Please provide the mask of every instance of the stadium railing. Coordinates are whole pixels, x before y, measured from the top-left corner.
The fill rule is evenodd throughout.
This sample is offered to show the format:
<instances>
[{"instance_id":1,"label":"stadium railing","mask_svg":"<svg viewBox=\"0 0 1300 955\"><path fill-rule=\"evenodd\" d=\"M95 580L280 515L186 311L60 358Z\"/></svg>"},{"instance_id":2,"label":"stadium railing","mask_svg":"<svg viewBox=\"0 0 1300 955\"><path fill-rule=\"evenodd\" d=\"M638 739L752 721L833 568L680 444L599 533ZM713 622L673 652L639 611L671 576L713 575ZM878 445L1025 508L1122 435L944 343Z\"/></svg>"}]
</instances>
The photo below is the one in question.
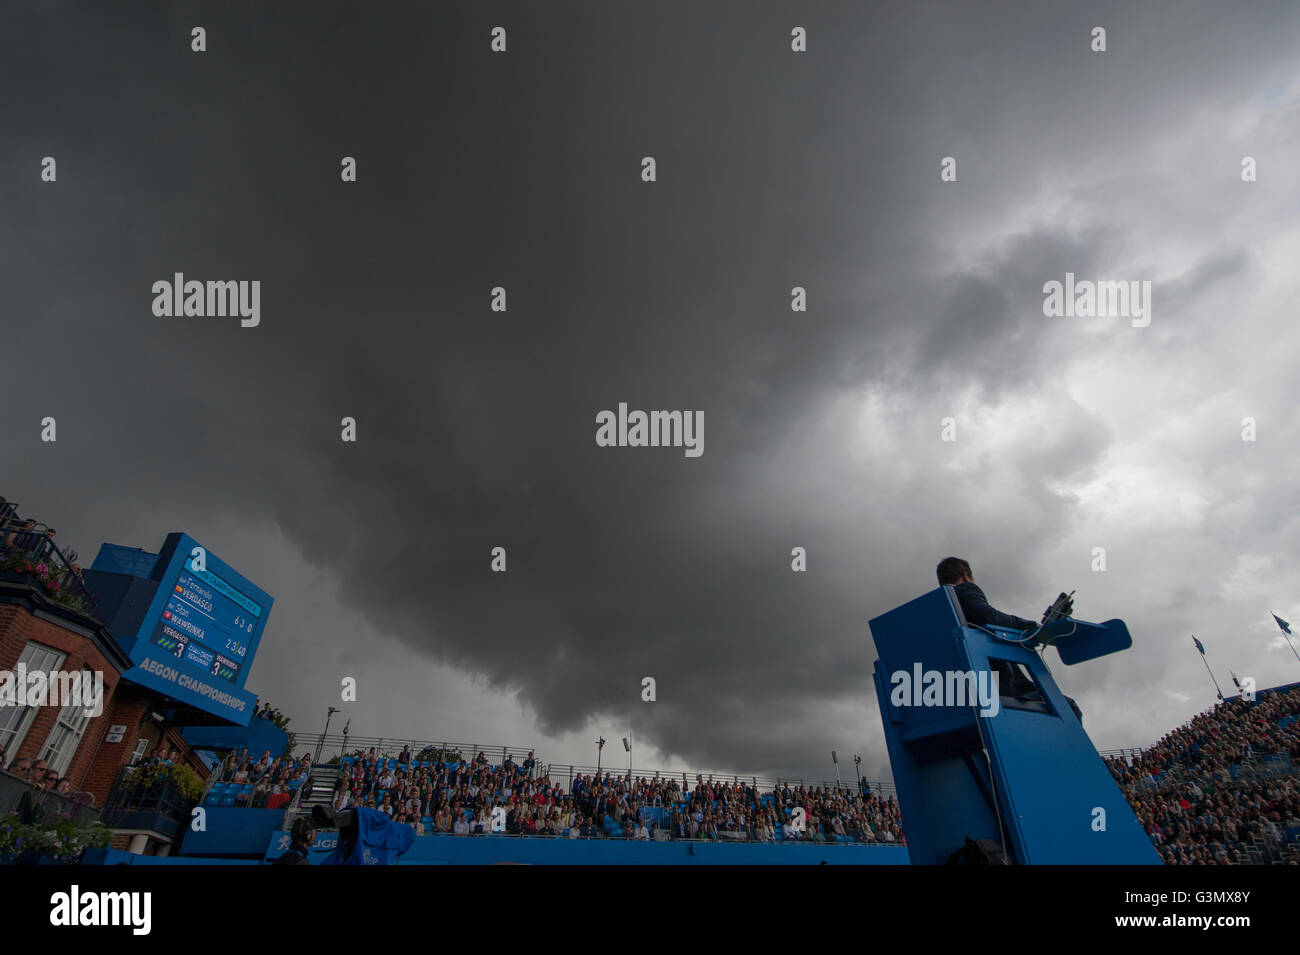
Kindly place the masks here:
<instances>
[{"instance_id":1,"label":"stadium railing","mask_svg":"<svg viewBox=\"0 0 1300 955\"><path fill-rule=\"evenodd\" d=\"M806 790L824 789L850 795L860 794L858 781L832 781L807 779L792 776L774 777L761 777L720 772L672 771L620 767L603 765L598 768L602 777L607 773L616 779L621 778L672 779L685 783L688 792L693 791L698 782L729 784L746 784L762 793L769 793L788 784L792 790L802 786ZM565 782L566 792L571 791L573 780L578 776L597 776L598 766L550 763L544 769L551 780ZM867 781L870 792L882 798L897 797L893 782Z\"/></svg>"},{"instance_id":2,"label":"stadium railing","mask_svg":"<svg viewBox=\"0 0 1300 955\"><path fill-rule=\"evenodd\" d=\"M443 753L459 754L461 760L472 760L482 751L492 766L499 766L508 754L514 763L521 766L530 751L535 751L535 746L506 746L490 744L389 737L375 738L336 734L304 734L295 734L294 751L311 750L316 765L328 765L334 760L354 754L359 750L366 754L374 747L377 757L397 759L404 747L409 747L413 759L419 758L421 752L428 750Z\"/></svg>"}]
</instances>

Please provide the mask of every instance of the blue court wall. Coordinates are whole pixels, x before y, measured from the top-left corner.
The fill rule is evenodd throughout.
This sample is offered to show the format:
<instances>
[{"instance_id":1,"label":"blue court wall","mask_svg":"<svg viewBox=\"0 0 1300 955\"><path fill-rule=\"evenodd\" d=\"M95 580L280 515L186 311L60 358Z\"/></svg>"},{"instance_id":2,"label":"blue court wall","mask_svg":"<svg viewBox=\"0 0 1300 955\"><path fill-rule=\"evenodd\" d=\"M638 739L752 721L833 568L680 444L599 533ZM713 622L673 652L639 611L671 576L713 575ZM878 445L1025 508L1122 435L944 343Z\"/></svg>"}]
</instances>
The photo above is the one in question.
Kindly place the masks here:
<instances>
[{"instance_id":1,"label":"blue court wall","mask_svg":"<svg viewBox=\"0 0 1300 955\"><path fill-rule=\"evenodd\" d=\"M507 863L541 865L738 865L909 865L907 848L892 846L673 842L643 842L616 840L572 840L537 837L445 836L419 836L410 850L398 860L398 865L475 865ZM259 864L255 861L193 856L167 857L140 856L118 850L87 850L83 864L96 865L128 864L147 865ZM268 860L283 852L278 832L272 832L255 851L266 851ZM311 853L311 863L318 864L334 846L329 844ZM232 810L228 812L254 813L258 810Z\"/></svg>"},{"instance_id":2,"label":"blue court wall","mask_svg":"<svg viewBox=\"0 0 1300 955\"><path fill-rule=\"evenodd\" d=\"M820 865L908 865L908 851L903 847L830 844L794 844L674 842L644 842L606 839L574 840L540 837L444 836L419 836L410 850L398 859L398 865L513 863L543 865Z\"/></svg>"},{"instance_id":3,"label":"blue court wall","mask_svg":"<svg viewBox=\"0 0 1300 955\"><path fill-rule=\"evenodd\" d=\"M253 716L246 727L237 726L193 725L184 728L182 734L188 743L196 749L208 749L220 751L237 750L246 746L250 756L255 762L268 749L273 759L282 755L288 740L287 733L268 720Z\"/></svg>"}]
</instances>

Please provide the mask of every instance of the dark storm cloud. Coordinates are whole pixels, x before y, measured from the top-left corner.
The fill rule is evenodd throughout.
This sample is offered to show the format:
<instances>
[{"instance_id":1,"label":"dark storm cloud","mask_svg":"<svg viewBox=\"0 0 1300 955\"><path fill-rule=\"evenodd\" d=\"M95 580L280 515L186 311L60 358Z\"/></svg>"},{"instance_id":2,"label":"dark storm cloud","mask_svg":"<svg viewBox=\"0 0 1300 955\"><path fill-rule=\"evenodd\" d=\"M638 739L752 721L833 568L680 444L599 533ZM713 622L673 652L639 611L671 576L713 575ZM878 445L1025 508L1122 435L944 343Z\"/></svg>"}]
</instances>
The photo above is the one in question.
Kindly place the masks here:
<instances>
[{"instance_id":1,"label":"dark storm cloud","mask_svg":"<svg viewBox=\"0 0 1300 955\"><path fill-rule=\"evenodd\" d=\"M1088 483L1103 465L1116 422L1063 394L1065 370L1095 343L1042 318L1042 282L1150 260L1121 212L1143 198L1116 182L1141 130L1183 122L1199 91L1253 87L1259 63L1285 63L1297 15L1282 6L1169 18L1169 6L1081 13L1069 6L670 6L645 17L603 8L399 7L365 12L246 4L110 17L91 8L22 14L7 69L41 94L17 97L3 166L12 353L50 356L47 367L13 366L1 423L15 454L4 472L23 492L119 541L133 532L102 517L213 510L280 531L305 563L338 585L342 601L400 643L388 670L436 659L462 667L529 706L542 733L563 734L601 716L690 763L774 772L809 770L833 744L861 746L881 766L866 619L933 586L932 565L949 551L978 555L1007 600L1046 601L1061 581L1053 533L1080 520L1080 503L1060 482ZM153 317L149 285L179 270L191 278L261 280L263 324ZM623 401L633 408L704 409L705 454L595 447L595 414ZM1227 241L1175 271L1166 307L1241 277L1248 255ZM274 619L258 667L301 651L295 620ZM938 420L965 406L963 459L938 442ZM1108 23L1113 51L1102 66L1085 45L1093 18ZM59 415L60 451L32 446L33 420ZM57 191L34 181L35 162L51 153L61 162ZM405 727L411 700L392 699L369 715ZM313 710L333 686L271 692ZM355 655L347 634L325 630L311 645ZM811 53L788 53L791 24L809 27ZM262 585L277 594L304 580L288 566ZM209 53L188 53L189 26L207 25ZM487 30L507 25L511 52L491 55ZM958 155L959 183L938 183L939 159ZM489 550L502 545L510 557L506 575L489 573ZM359 182L339 183L340 157L357 157ZM659 183L638 181L643 155L658 158ZM809 289L809 313L790 312L791 286ZM792 546L808 548L810 573L790 572ZM344 414L358 419L357 445L337 439ZM1042 406L1047 417L1012 422L1007 408ZM639 702L644 675L660 683L654 707ZM489 289L505 286L510 310L490 312Z\"/></svg>"}]
</instances>

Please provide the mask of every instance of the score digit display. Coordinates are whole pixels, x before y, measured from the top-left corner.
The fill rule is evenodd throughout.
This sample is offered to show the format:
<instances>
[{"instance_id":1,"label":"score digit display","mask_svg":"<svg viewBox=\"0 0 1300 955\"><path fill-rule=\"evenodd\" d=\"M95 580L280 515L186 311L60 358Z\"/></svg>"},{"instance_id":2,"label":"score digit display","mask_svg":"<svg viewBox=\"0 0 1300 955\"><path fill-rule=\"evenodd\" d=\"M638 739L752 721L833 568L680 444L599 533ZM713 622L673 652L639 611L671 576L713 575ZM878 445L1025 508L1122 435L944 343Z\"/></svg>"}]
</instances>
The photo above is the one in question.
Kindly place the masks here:
<instances>
[{"instance_id":1,"label":"score digit display","mask_svg":"<svg viewBox=\"0 0 1300 955\"><path fill-rule=\"evenodd\" d=\"M247 639L264 613L262 606L212 570L196 570L191 559L186 557L182 570L167 597L166 605L152 635L151 642L177 657L195 663L211 675L233 683L237 681L247 649Z\"/></svg>"}]
</instances>

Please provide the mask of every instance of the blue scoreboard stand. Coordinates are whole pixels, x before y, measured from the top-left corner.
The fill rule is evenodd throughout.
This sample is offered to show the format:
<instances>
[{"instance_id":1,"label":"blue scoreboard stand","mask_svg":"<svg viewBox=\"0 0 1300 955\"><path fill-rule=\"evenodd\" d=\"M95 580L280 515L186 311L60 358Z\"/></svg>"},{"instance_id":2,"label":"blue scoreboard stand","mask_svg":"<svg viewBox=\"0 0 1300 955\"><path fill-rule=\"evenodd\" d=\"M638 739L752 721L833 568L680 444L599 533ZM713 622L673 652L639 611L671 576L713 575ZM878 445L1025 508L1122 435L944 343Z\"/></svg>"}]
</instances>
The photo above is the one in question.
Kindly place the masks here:
<instances>
[{"instance_id":1,"label":"blue scoreboard stand","mask_svg":"<svg viewBox=\"0 0 1300 955\"><path fill-rule=\"evenodd\" d=\"M1004 849L1008 862L1020 864L1161 864L1161 859L1071 707L1037 653L1023 644L1017 631L969 626L951 587L940 587L869 621L878 654L874 679L912 864L940 864L950 861L973 840L988 840ZM1122 620L1096 624L1064 618L1040 632L1039 642L1056 646L1063 660L1069 665L1129 647L1132 641ZM1024 664L1039 692L1029 700L993 693L994 705L984 706L956 691L966 673L991 683L992 660ZM912 684L919 680L933 691L923 695Z\"/></svg>"},{"instance_id":2,"label":"blue scoreboard stand","mask_svg":"<svg viewBox=\"0 0 1300 955\"><path fill-rule=\"evenodd\" d=\"M243 687L273 604L273 598L185 533L170 533L158 554L112 544L103 544L92 567L84 573L86 584L101 611L106 627L134 663L123 677L221 722L248 727L256 697Z\"/></svg>"}]
</instances>

